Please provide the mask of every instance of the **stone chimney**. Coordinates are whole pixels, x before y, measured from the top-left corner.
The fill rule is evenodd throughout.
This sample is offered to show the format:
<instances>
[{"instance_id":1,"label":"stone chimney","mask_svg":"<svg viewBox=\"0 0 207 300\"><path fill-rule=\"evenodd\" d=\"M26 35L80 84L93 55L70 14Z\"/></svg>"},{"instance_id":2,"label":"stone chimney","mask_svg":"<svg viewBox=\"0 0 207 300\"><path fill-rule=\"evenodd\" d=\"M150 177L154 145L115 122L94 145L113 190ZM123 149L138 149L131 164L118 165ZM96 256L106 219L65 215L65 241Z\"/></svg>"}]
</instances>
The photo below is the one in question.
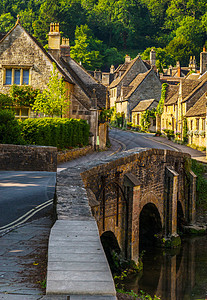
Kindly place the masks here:
<instances>
[{"instance_id":1,"label":"stone chimney","mask_svg":"<svg viewBox=\"0 0 207 300\"><path fill-rule=\"evenodd\" d=\"M177 70L177 77L181 77L181 68L180 63L178 60L176 64Z\"/></svg>"},{"instance_id":2,"label":"stone chimney","mask_svg":"<svg viewBox=\"0 0 207 300\"><path fill-rule=\"evenodd\" d=\"M67 62L69 61L70 55L70 49L69 38L62 38L62 42L60 48L61 57Z\"/></svg>"},{"instance_id":3,"label":"stone chimney","mask_svg":"<svg viewBox=\"0 0 207 300\"><path fill-rule=\"evenodd\" d=\"M125 63L130 63L131 59L130 56L126 55L125 58Z\"/></svg>"},{"instance_id":4,"label":"stone chimney","mask_svg":"<svg viewBox=\"0 0 207 300\"><path fill-rule=\"evenodd\" d=\"M110 70L110 74L113 74L115 70L115 69L114 65L111 65Z\"/></svg>"},{"instance_id":5,"label":"stone chimney","mask_svg":"<svg viewBox=\"0 0 207 300\"><path fill-rule=\"evenodd\" d=\"M91 100L91 105L93 109L97 109L97 101L96 92L94 88L92 93Z\"/></svg>"},{"instance_id":6,"label":"stone chimney","mask_svg":"<svg viewBox=\"0 0 207 300\"><path fill-rule=\"evenodd\" d=\"M59 59L60 53L60 42L61 36L59 30L59 23L51 23L50 26L50 31L48 35L48 52L52 54L56 59Z\"/></svg>"},{"instance_id":7,"label":"stone chimney","mask_svg":"<svg viewBox=\"0 0 207 300\"><path fill-rule=\"evenodd\" d=\"M152 67L155 66L156 62L156 53L154 49L151 49L150 54L150 64Z\"/></svg>"},{"instance_id":8,"label":"stone chimney","mask_svg":"<svg viewBox=\"0 0 207 300\"><path fill-rule=\"evenodd\" d=\"M195 56L191 57L193 56L190 56L189 67L190 70L195 71L196 71L197 67Z\"/></svg>"},{"instance_id":9,"label":"stone chimney","mask_svg":"<svg viewBox=\"0 0 207 300\"><path fill-rule=\"evenodd\" d=\"M207 71L207 54L205 45L204 44L203 50L204 51L200 53L200 73L201 75Z\"/></svg>"}]
</instances>

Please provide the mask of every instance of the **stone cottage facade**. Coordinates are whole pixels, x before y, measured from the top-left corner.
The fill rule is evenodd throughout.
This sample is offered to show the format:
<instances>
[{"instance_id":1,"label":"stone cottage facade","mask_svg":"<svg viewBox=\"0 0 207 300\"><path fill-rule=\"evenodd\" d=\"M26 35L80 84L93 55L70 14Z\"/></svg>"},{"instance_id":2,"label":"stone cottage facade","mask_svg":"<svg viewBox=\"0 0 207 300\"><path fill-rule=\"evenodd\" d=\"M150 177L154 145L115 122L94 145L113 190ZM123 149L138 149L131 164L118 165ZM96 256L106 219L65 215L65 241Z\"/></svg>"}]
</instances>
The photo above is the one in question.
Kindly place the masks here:
<instances>
[{"instance_id":1,"label":"stone cottage facade","mask_svg":"<svg viewBox=\"0 0 207 300\"><path fill-rule=\"evenodd\" d=\"M89 122L93 138L93 144L96 145L99 138L98 116L101 109L105 107L106 93L106 87L99 83L81 66L70 57L70 47L68 39L61 38L58 24L51 23L48 38L48 51L45 50L40 43L23 28L18 19L15 26L6 34L0 39L0 92L4 93L8 93L10 88L13 84L21 85L25 84L42 90L46 88L53 69L53 64L55 63L60 77L62 77L65 83L68 96L70 100L67 117L72 118L79 118L87 120ZM25 117L36 117L33 112L28 110L28 115L25 111Z\"/></svg>"},{"instance_id":2,"label":"stone cottage facade","mask_svg":"<svg viewBox=\"0 0 207 300\"><path fill-rule=\"evenodd\" d=\"M163 113L161 117L161 129L164 130L166 129L173 130L175 134L178 138L183 138L184 134L186 130L185 126L187 125L188 137L188 144L194 144L201 147L205 146L206 142L204 138L205 138L205 131L206 109L205 109L207 86L207 79L205 79L205 76L200 76L200 79L191 80L187 78L183 80L176 86L170 85L167 87ZM185 118L187 123L184 125Z\"/></svg>"},{"instance_id":3,"label":"stone cottage facade","mask_svg":"<svg viewBox=\"0 0 207 300\"><path fill-rule=\"evenodd\" d=\"M126 56L124 64L119 66L114 72L114 79L109 87L110 91L110 107L116 107L116 112L122 114L128 121L132 121L132 110L137 106L140 101L150 99L160 100L161 92L161 83L159 77L155 71L156 69L154 65L155 63L155 58L152 54L150 62L143 61L140 56L136 57L135 59L131 60L129 56Z\"/></svg>"}]
</instances>

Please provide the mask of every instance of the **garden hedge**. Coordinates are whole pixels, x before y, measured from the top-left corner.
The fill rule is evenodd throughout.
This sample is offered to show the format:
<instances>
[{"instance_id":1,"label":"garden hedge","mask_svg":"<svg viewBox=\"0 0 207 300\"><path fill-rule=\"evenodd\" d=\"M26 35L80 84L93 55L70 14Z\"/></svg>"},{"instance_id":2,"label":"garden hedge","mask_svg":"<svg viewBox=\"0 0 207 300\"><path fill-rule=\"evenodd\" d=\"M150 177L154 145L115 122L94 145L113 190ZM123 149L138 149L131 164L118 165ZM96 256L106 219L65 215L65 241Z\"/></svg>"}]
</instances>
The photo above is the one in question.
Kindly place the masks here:
<instances>
[{"instance_id":1,"label":"garden hedge","mask_svg":"<svg viewBox=\"0 0 207 300\"><path fill-rule=\"evenodd\" d=\"M89 126L85 120L78 119L56 118L44 118L40 119L27 119L20 122L22 136L26 143L29 144L47 146L54 146L60 149L64 149L73 147L82 146L88 145L89 141Z\"/></svg>"}]
</instances>

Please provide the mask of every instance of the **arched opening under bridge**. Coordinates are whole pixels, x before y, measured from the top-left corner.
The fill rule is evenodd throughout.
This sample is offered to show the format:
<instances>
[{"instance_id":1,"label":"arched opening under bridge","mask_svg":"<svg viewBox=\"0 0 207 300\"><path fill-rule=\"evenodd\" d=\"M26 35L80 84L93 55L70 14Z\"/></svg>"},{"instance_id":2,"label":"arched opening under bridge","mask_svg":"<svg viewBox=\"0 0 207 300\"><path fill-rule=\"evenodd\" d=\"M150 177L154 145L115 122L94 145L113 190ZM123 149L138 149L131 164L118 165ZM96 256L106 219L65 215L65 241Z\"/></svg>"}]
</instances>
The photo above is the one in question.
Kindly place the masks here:
<instances>
[{"instance_id":1,"label":"arched opening under bridge","mask_svg":"<svg viewBox=\"0 0 207 300\"><path fill-rule=\"evenodd\" d=\"M154 245L156 241L156 239L155 235L161 233L162 231L162 225L160 215L158 210L156 206L152 203L147 203L143 208L140 214L139 219L139 250L140 252Z\"/></svg>"}]
</instances>

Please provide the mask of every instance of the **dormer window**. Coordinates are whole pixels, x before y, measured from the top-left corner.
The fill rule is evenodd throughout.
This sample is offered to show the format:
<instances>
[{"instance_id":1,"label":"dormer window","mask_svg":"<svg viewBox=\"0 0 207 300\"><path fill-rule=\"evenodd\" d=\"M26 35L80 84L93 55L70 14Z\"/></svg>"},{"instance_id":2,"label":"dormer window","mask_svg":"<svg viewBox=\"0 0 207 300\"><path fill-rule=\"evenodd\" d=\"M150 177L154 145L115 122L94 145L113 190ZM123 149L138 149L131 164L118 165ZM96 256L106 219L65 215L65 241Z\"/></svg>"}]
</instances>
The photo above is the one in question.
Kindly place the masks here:
<instances>
[{"instance_id":1,"label":"dormer window","mask_svg":"<svg viewBox=\"0 0 207 300\"><path fill-rule=\"evenodd\" d=\"M29 85L30 78L30 69L28 68L23 68L25 67L20 68L14 67L6 67L4 68L3 69L3 76L4 80L3 84L6 85L14 85L12 84L21 85Z\"/></svg>"}]
</instances>

